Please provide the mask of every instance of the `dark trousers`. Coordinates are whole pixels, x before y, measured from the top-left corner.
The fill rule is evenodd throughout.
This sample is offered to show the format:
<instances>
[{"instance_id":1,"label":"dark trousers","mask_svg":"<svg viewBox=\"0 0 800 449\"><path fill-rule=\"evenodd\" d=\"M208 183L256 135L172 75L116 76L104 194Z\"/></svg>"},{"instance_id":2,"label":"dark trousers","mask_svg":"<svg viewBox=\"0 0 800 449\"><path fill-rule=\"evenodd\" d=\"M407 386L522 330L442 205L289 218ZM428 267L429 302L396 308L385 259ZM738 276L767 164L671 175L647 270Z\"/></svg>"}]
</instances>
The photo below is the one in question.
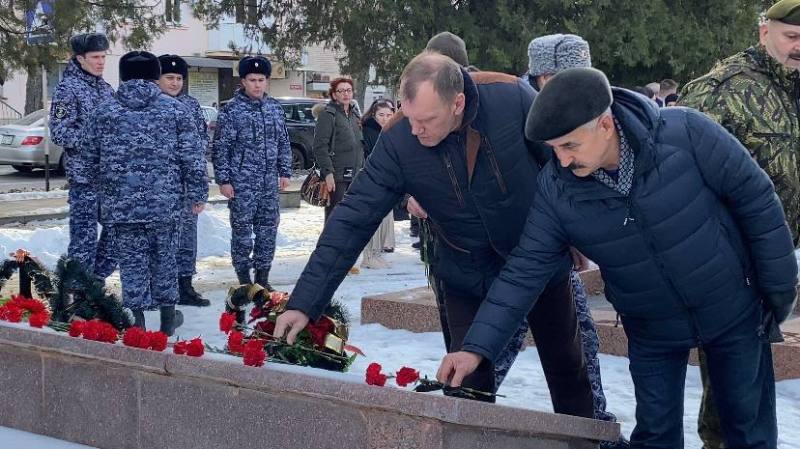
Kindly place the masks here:
<instances>
[{"instance_id":1,"label":"dark trousers","mask_svg":"<svg viewBox=\"0 0 800 449\"><path fill-rule=\"evenodd\" d=\"M329 206L324 208L324 219L326 223L330 215L334 209L343 198L351 183L351 181L335 181L335 190L331 193L330 202Z\"/></svg>"},{"instance_id":2,"label":"dark trousers","mask_svg":"<svg viewBox=\"0 0 800 449\"><path fill-rule=\"evenodd\" d=\"M553 408L556 413L593 418L593 396L584 358L574 302L572 298L568 272L564 271L552 279L527 318L534 337L550 392ZM456 286L440 283L440 291L445 307L447 323L450 335L450 352L460 350L464 339L484 298L484 292L463 291ZM492 361L484 360L475 372L466 378L463 385L476 390L495 392L495 376Z\"/></svg>"},{"instance_id":3,"label":"dark trousers","mask_svg":"<svg viewBox=\"0 0 800 449\"><path fill-rule=\"evenodd\" d=\"M758 334L760 314L756 311L743 322L713 341L703 345L714 401L719 413L721 427L727 449L775 449L777 445L777 432L775 386L771 349L765 337ZM637 425L631 436L631 447L637 449L679 449L683 447L683 402L686 370L690 348L661 347L629 339L630 370L635 389Z\"/></svg>"}]
</instances>

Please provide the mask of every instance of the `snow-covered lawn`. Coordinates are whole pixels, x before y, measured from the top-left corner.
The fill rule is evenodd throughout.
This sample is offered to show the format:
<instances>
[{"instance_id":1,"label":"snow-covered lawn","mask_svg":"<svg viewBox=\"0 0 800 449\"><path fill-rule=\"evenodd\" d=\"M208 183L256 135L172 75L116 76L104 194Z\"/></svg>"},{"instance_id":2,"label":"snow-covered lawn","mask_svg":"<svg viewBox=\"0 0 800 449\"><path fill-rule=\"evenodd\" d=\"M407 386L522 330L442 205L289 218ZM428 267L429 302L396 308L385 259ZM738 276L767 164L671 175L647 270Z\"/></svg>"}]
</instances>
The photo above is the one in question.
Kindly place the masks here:
<instances>
[{"instance_id":1,"label":"snow-covered lawn","mask_svg":"<svg viewBox=\"0 0 800 449\"><path fill-rule=\"evenodd\" d=\"M407 365L433 377L445 352L441 335L437 333L415 333L399 330L390 330L376 324L360 325L360 304L362 296L425 286L424 266L419 262L419 254L411 248L412 239L408 236L408 222L396 223L397 239L396 251L385 256L392 266L382 270L361 270L360 274L348 276L335 295L349 310L352 316L350 343L364 350L367 356L356 361L350 373L340 374L316 371L321 374L361 383L366 366L373 361L382 364L387 373ZM220 347L224 346L225 337L218 329L218 318L223 309L227 286L233 284L234 276L228 256L230 231L227 208L216 204L201 215L199 229L199 257L197 282L201 285L217 285L205 293L212 301L212 306L205 308L183 308L186 323L178 330L179 338L192 338L201 334L205 342ZM271 277L272 285L279 289L290 291L314 248L323 224L322 209L304 205L299 209L286 210L281 215L276 256ZM535 348L521 353L499 393L508 397L499 399L500 404L547 411L552 410L546 385ZM0 251L7 253L19 247L25 247L51 266L67 248L68 232L65 219L14 228L0 228ZM601 355L601 368L610 410L619 416L624 432L627 436L635 425L633 388L626 358ZM800 380L778 382L779 449L800 449ZM689 366L686 383L684 422L687 448L700 449L700 443L696 433L696 422L701 389L699 371ZM156 311L147 315L149 328L158 328L158 317ZM0 428L0 441L4 431Z\"/></svg>"}]
</instances>

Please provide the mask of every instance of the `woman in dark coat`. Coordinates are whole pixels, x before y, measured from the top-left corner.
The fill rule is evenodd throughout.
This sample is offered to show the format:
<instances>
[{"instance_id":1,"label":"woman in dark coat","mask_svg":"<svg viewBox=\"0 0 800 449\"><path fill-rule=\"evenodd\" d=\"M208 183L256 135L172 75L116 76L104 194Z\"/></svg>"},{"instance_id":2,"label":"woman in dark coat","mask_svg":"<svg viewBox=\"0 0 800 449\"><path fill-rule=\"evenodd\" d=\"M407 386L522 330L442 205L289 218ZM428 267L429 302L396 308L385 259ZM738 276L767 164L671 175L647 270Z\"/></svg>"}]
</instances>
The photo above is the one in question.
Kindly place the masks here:
<instances>
[{"instance_id":1,"label":"woman in dark coat","mask_svg":"<svg viewBox=\"0 0 800 449\"><path fill-rule=\"evenodd\" d=\"M331 100L320 114L316 124L313 148L314 157L321 176L325 181L331 197L330 205L324 209L326 222L334 207L340 202L357 173L362 169L364 161L363 141L360 117L353 103L353 80L346 78L338 78L330 82L329 95Z\"/></svg>"}]
</instances>

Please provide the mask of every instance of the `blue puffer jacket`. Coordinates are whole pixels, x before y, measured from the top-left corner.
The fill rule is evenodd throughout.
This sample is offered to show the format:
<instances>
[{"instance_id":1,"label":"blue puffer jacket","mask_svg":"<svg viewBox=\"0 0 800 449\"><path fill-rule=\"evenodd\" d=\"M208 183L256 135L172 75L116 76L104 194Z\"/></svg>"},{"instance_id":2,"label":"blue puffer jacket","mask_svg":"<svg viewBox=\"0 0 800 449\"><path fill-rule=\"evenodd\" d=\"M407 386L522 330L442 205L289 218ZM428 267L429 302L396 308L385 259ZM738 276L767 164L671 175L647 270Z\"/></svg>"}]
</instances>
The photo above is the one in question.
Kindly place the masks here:
<instances>
[{"instance_id":1,"label":"blue puffer jacket","mask_svg":"<svg viewBox=\"0 0 800 449\"><path fill-rule=\"evenodd\" d=\"M162 93L155 82L136 79L123 82L114 97L99 106L90 118L82 145L86 162L79 174L95 181L100 197L100 222L104 224L131 223L151 223L175 219L180 209L184 186L186 199L193 204L207 201L208 187L205 158L199 150L200 140L196 126L188 110L177 100Z\"/></svg>"},{"instance_id":2,"label":"blue puffer jacket","mask_svg":"<svg viewBox=\"0 0 800 449\"><path fill-rule=\"evenodd\" d=\"M295 287L288 308L302 311L314 319L319 316L352 265L385 216L405 193L411 194L429 214L429 221L437 237L436 276L446 283L468 289L470 284L483 280L475 272L497 271L496 260L505 258L517 244L536 191L535 180L539 170L535 157L540 146L526 139L524 133L526 116L535 95L529 87L512 76L489 72L464 73L465 110L462 126L434 147L424 147L412 133L409 121L400 112L385 126L364 170L359 174L327 222L316 248ZM470 177L470 154L474 154L474 168Z\"/></svg>"},{"instance_id":3,"label":"blue puffer jacket","mask_svg":"<svg viewBox=\"0 0 800 449\"><path fill-rule=\"evenodd\" d=\"M606 296L620 314L628 337L656 345L681 346L708 343L755 312L759 313L758 294L791 291L798 277L791 236L771 181L734 137L704 114L685 108L658 109L642 97L622 89L614 89L613 110L635 152L635 171L632 191L627 199L591 177L579 178L553 160L542 170L538 182L540 190L520 241L488 294L466 338L462 349L493 359L498 356L545 285L568 246L574 246L599 265L606 285Z\"/></svg>"}]
</instances>

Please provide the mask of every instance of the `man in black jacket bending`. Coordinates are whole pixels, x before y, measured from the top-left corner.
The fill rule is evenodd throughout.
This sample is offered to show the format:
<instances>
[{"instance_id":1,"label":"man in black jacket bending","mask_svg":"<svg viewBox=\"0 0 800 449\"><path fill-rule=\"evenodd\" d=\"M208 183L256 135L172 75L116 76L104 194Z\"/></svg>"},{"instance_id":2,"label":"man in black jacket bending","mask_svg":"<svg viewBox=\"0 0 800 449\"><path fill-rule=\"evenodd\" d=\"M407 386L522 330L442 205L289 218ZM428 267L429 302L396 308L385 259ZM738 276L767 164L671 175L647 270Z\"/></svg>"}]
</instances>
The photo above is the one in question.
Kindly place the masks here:
<instances>
[{"instance_id":1,"label":"man in black jacket bending","mask_svg":"<svg viewBox=\"0 0 800 449\"><path fill-rule=\"evenodd\" d=\"M315 250L296 285L286 312L277 320L276 336L288 332L289 343L308 322L318 318L384 216L406 192L412 195L427 212L438 243L430 269L443 284L452 351L459 350L476 313L511 250L517 245L535 192L535 182L539 169L534 153L539 147L524 137L525 119L536 93L516 77L490 72L467 73L448 57L428 52L416 56L402 73L400 93L404 107L385 128L363 172L359 174L339 207L332 214ZM574 303L571 299L568 277L572 259L565 253L529 319L556 412L593 418L593 398L582 353ZM463 382L469 388L490 392L495 390L492 361L487 360ZM526 315L514 316L517 323Z\"/></svg>"}]
</instances>

